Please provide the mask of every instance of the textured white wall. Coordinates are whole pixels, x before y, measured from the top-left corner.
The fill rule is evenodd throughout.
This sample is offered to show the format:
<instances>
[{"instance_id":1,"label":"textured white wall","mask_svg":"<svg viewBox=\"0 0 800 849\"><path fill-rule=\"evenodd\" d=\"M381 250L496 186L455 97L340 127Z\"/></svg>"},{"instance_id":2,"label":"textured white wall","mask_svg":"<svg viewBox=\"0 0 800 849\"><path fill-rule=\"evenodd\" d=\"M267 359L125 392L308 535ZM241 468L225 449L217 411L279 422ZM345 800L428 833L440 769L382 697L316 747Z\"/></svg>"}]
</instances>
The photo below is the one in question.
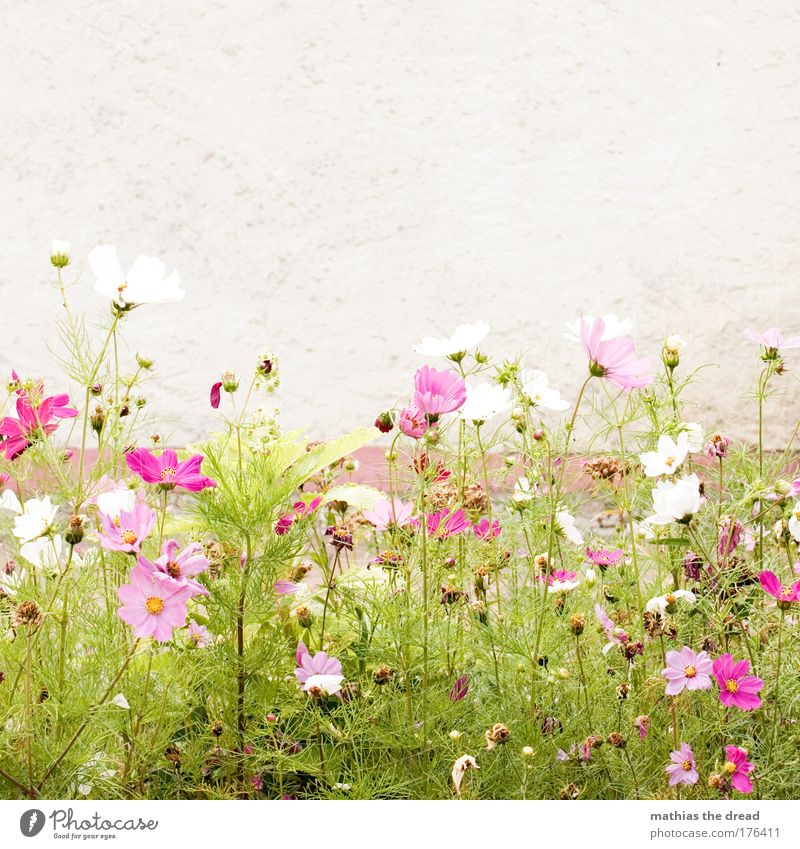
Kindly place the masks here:
<instances>
[{"instance_id":1,"label":"textured white wall","mask_svg":"<svg viewBox=\"0 0 800 849\"><path fill-rule=\"evenodd\" d=\"M755 353L741 338L744 326L776 324L799 333L800 19L794 0L708 0L704 2L548 0L321 0L228 2L77 0L70 2L5 3L0 95L3 252L0 261L0 367L55 377L43 341L52 338L57 297L47 289L49 239L69 239L84 275L73 291L79 304L98 309L84 257L95 242L113 242L128 259L141 252L155 254L180 271L189 296L182 304L142 309L128 323L129 348L153 353L164 375L163 389L151 393L154 411L173 418L175 437L191 436L211 424L207 388L222 367L246 371L259 347L268 344L282 356L281 404L286 422L323 436L366 421L408 387L418 358L408 350L417 337L483 316L494 326L485 348L496 355L530 350L531 362L550 370L553 382L572 393L585 368L581 353L559 334L581 305L588 313L611 311L633 318L640 347L655 354L663 335L676 332L690 340L686 363L721 362L707 373L696 416L712 427L722 423L751 436L754 407L744 400ZM783 381L791 408L782 410L784 432L799 411L797 384L789 374Z\"/></svg>"}]
</instances>

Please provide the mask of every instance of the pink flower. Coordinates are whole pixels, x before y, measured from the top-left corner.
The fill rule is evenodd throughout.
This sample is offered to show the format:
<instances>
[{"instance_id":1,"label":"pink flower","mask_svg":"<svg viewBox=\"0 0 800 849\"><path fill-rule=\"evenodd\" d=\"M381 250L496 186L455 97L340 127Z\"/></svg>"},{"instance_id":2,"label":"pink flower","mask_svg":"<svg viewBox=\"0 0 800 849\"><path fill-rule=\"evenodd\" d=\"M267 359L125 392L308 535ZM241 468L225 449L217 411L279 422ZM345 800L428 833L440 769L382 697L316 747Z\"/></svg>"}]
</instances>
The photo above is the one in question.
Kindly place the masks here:
<instances>
[{"instance_id":1,"label":"pink flower","mask_svg":"<svg viewBox=\"0 0 800 849\"><path fill-rule=\"evenodd\" d=\"M211 636L205 626L200 625L193 621L190 621L188 625L189 637L191 643L198 648L207 648L211 643Z\"/></svg>"},{"instance_id":2,"label":"pink flower","mask_svg":"<svg viewBox=\"0 0 800 849\"><path fill-rule=\"evenodd\" d=\"M454 683L450 691L449 697L451 702L455 703L463 699L467 695L469 688L469 680L467 675L462 675Z\"/></svg>"},{"instance_id":3,"label":"pink flower","mask_svg":"<svg viewBox=\"0 0 800 849\"><path fill-rule=\"evenodd\" d=\"M190 593L189 589L168 578L164 578L138 565L131 571L131 583L119 587L118 594L122 605L118 611L120 619L133 627L135 636L141 638L152 637L160 642L167 642L172 639L173 629L183 627L187 616L186 602Z\"/></svg>"},{"instance_id":4,"label":"pink flower","mask_svg":"<svg viewBox=\"0 0 800 849\"><path fill-rule=\"evenodd\" d=\"M710 676L713 670L713 664L707 652L703 651L696 653L688 647L684 647L679 651L672 650L666 654L667 667L662 671L662 675L667 679L666 694L674 697L685 689L692 690L703 690L712 688L712 682Z\"/></svg>"},{"instance_id":5,"label":"pink flower","mask_svg":"<svg viewBox=\"0 0 800 849\"><path fill-rule=\"evenodd\" d=\"M287 579L277 580L273 585L273 588L277 595L288 595L296 593L299 589L299 586L295 583Z\"/></svg>"},{"instance_id":6,"label":"pink flower","mask_svg":"<svg viewBox=\"0 0 800 849\"><path fill-rule=\"evenodd\" d=\"M499 520L494 520L490 527L488 519L485 518L473 526L473 531L475 535L479 540L488 542L500 536L501 532L501 526Z\"/></svg>"},{"instance_id":7,"label":"pink flower","mask_svg":"<svg viewBox=\"0 0 800 849\"><path fill-rule=\"evenodd\" d=\"M427 516L427 524L428 536L440 539L444 539L469 530L471 526L470 522L467 520L463 508L451 513L447 507L441 510ZM420 522L416 519L412 521L416 526L420 526Z\"/></svg>"},{"instance_id":8,"label":"pink flower","mask_svg":"<svg viewBox=\"0 0 800 849\"><path fill-rule=\"evenodd\" d=\"M744 527L742 523L734 517L725 516L719 524L718 533L718 542L717 551L719 559L729 557L740 543L744 535Z\"/></svg>"},{"instance_id":9,"label":"pink flower","mask_svg":"<svg viewBox=\"0 0 800 849\"><path fill-rule=\"evenodd\" d=\"M297 518L306 518L311 516L318 508L322 502L322 498L320 496L313 498L308 502L300 500L294 503L293 506L294 511Z\"/></svg>"},{"instance_id":10,"label":"pink flower","mask_svg":"<svg viewBox=\"0 0 800 849\"><path fill-rule=\"evenodd\" d=\"M393 525L400 527L408 524L412 521L413 505L396 498L391 501L385 498L377 500L373 510L363 510L362 514L365 519L375 526L376 530L383 531Z\"/></svg>"},{"instance_id":11,"label":"pink flower","mask_svg":"<svg viewBox=\"0 0 800 849\"><path fill-rule=\"evenodd\" d=\"M219 409L221 398L221 393L222 381L213 384L210 391L210 404L213 409Z\"/></svg>"},{"instance_id":12,"label":"pink flower","mask_svg":"<svg viewBox=\"0 0 800 849\"><path fill-rule=\"evenodd\" d=\"M415 406L411 405L406 407L401 411L399 419L399 427L402 433L412 438L417 439L421 438L427 431L429 427L428 421L424 413Z\"/></svg>"},{"instance_id":13,"label":"pink flower","mask_svg":"<svg viewBox=\"0 0 800 849\"><path fill-rule=\"evenodd\" d=\"M751 329L747 329L744 335L751 341L761 345L765 348L767 352L776 354L781 349L785 349L800 348L800 336L795 336L784 339L781 332L778 328L772 327L759 334Z\"/></svg>"},{"instance_id":14,"label":"pink flower","mask_svg":"<svg viewBox=\"0 0 800 849\"><path fill-rule=\"evenodd\" d=\"M700 779L696 767L694 753L689 745L685 743L681 743L681 749L671 752L670 757L672 763L666 767L666 771L669 776L669 785L674 786L680 784L693 785Z\"/></svg>"},{"instance_id":15,"label":"pink flower","mask_svg":"<svg viewBox=\"0 0 800 849\"><path fill-rule=\"evenodd\" d=\"M596 617L603 628L605 634L609 642L603 649L603 653L607 653L612 648L616 645L623 645L630 639L624 629L617 627L607 614L604 608L600 605L596 603L594 609Z\"/></svg>"},{"instance_id":16,"label":"pink flower","mask_svg":"<svg viewBox=\"0 0 800 849\"><path fill-rule=\"evenodd\" d=\"M537 575L536 580L542 582L547 581L548 593L569 592L577 588L579 584L579 580L577 572L568 570L558 569L552 571L545 577L545 575Z\"/></svg>"},{"instance_id":17,"label":"pink flower","mask_svg":"<svg viewBox=\"0 0 800 849\"><path fill-rule=\"evenodd\" d=\"M295 514L291 512L281 514L278 519L275 526L275 533L278 535L285 535L289 531L293 524L295 519Z\"/></svg>"},{"instance_id":18,"label":"pink flower","mask_svg":"<svg viewBox=\"0 0 800 849\"><path fill-rule=\"evenodd\" d=\"M723 704L729 707L736 707L746 711L755 709L761 706L761 699L757 694L762 689L764 684L763 680L749 674L750 665L748 660L734 661L732 654L726 653L713 661L713 671L720 688L720 699Z\"/></svg>"},{"instance_id":19,"label":"pink flower","mask_svg":"<svg viewBox=\"0 0 800 849\"><path fill-rule=\"evenodd\" d=\"M0 436L7 437L0 443L7 459L13 460L18 457L38 439L52 434L58 428L58 423L54 420L77 415L77 411L67 408L68 396L62 395L46 398L37 404L32 403L29 393L19 393L16 403L17 418L6 416L0 420Z\"/></svg>"},{"instance_id":20,"label":"pink flower","mask_svg":"<svg viewBox=\"0 0 800 849\"><path fill-rule=\"evenodd\" d=\"M341 662L336 657L329 657L327 653L323 651L318 652L312 656L302 642L299 642L296 654L297 667L294 672L298 682L303 683L303 690L314 695L323 692L333 696L340 691L343 678Z\"/></svg>"},{"instance_id":21,"label":"pink flower","mask_svg":"<svg viewBox=\"0 0 800 849\"><path fill-rule=\"evenodd\" d=\"M139 475L145 482L159 485L166 489L171 489L177 486L193 492L216 486L216 482L200 474L200 467L204 458L200 455L193 455L187 460L179 462L176 452L170 449L165 449L158 458L147 448L137 448L125 455L127 465L132 472Z\"/></svg>"},{"instance_id":22,"label":"pink flower","mask_svg":"<svg viewBox=\"0 0 800 849\"><path fill-rule=\"evenodd\" d=\"M209 566L209 561L202 553L202 545L198 543L192 543L180 552L178 543L174 540L168 540L163 544L161 556L152 563L140 555L138 559L140 565L147 569L165 575L191 591L190 597L210 594L204 586L194 579L194 576L206 571Z\"/></svg>"},{"instance_id":23,"label":"pink flower","mask_svg":"<svg viewBox=\"0 0 800 849\"><path fill-rule=\"evenodd\" d=\"M734 788L745 794L752 793L753 785L750 776L754 769L754 765L747 760L748 754L746 749L729 744L725 749L726 762L723 766L723 770L730 778L731 783Z\"/></svg>"},{"instance_id":24,"label":"pink flower","mask_svg":"<svg viewBox=\"0 0 800 849\"><path fill-rule=\"evenodd\" d=\"M616 549L612 551L607 549L599 549L593 550L587 547L585 550L586 555L593 564L598 566L601 570L605 570L609 566L613 566L618 564L622 561L624 554L623 549Z\"/></svg>"},{"instance_id":25,"label":"pink flower","mask_svg":"<svg viewBox=\"0 0 800 849\"><path fill-rule=\"evenodd\" d=\"M778 600L778 606L783 609L788 609L792 603L800 600L800 580L791 585L783 586L777 576L772 571L762 571L759 576L761 585L765 592L771 595Z\"/></svg>"},{"instance_id":26,"label":"pink flower","mask_svg":"<svg viewBox=\"0 0 800 849\"><path fill-rule=\"evenodd\" d=\"M650 728L651 721L649 716L645 715L640 715L635 718L633 725L639 730L640 741L644 741L646 738Z\"/></svg>"},{"instance_id":27,"label":"pink flower","mask_svg":"<svg viewBox=\"0 0 800 849\"><path fill-rule=\"evenodd\" d=\"M455 411L463 405L466 399L466 388L464 380L459 376L449 371L439 371L427 365L419 369L415 375L414 405L426 415L434 419L440 415Z\"/></svg>"},{"instance_id":28,"label":"pink flower","mask_svg":"<svg viewBox=\"0 0 800 849\"><path fill-rule=\"evenodd\" d=\"M137 502L132 511L120 511L119 517L115 519L103 513L99 514L102 531L99 538L102 546L106 549L138 554L142 544L149 535L156 521L156 512L141 502Z\"/></svg>"},{"instance_id":29,"label":"pink flower","mask_svg":"<svg viewBox=\"0 0 800 849\"><path fill-rule=\"evenodd\" d=\"M646 372L650 365L649 360L635 358L635 345L629 337L618 337L602 341L606 325L601 317L590 323L587 319L581 319L580 334L581 341L589 357L589 371L592 376L604 377L621 389L641 388L649 384L652 379Z\"/></svg>"}]
</instances>

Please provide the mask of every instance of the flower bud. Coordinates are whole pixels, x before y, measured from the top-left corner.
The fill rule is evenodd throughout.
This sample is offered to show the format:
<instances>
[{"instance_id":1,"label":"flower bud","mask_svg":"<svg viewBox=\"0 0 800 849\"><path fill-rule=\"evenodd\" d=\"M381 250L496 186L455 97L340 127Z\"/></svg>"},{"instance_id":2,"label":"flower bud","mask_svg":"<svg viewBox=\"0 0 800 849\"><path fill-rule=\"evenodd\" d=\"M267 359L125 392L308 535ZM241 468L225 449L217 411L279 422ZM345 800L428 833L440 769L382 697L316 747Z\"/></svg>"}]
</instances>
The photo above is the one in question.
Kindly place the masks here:
<instances>
[{"instance_id":1,"label":"flower bud","mask_svg":"<svg viewBox=\"0 0 800 849\"><path fill-rule=\"evenodd\" d=\"M69 522L67 531L64 538L67 543L72 546L79 544L83 540L85 528L85 517L77 514L71 516Z\"/></svg>"},{"instance_id":2,"label":"flower bud","mask_svg":"<svg viewBox=\"0 0 800 849\"><path fill-rule=\"evenodd\" d=\"M569 621L570 628L576 636L580 636L583 632L585 628L585 618L579 614L574 614Z\"/></svg>"},{"instance_id":3,"label":"flower bud","mask_svg":"<svg viewBox=\"0 0 800 849\"><path fill-rule=\"evenodd\" d=\"M70 250L70 243L57 240L52 240L50 259L52 265L57 268L63 268L70 264L71 259Z\"/></svg>"},{"instance_id":4,"label":"flower bud","mask_svg":"<svg viewBox=\"0 0 800 849\"><path fill-rule=\"evenodd\" d=\"M101 405L97 405L90 417L90 424L93 431L98 435L99 435L103 428L106 417L106 411Z\"/></svg>"},{"instance_id":5,"label":"flower bud","mask_svg":"<svg viewBox=\"0 0 800 849\"><path fill-rule=\"evenodd\" d=\"M532 757L534 754L534 749L530 746L526 746L522 748L522 753L524 757Z\"/></svg>"},{"instance_id":6,"label":"flower bud","mask_svg":"<svg viewBox=\"0 0 800 849\"><path fill-rule=\"evenodd\" d=\"M152 359L140 354L137 351L136 357L136 361L138 366L142 369L148 371L152 369L154 365L154 361Z\"/></svg>"},{"instance_id":7,"label":"flower bud","mask_svg":"<svg viewBox=\"0 0 800 849\"><path fill-rule=\"evenodd\" d=\"M545 432L542 428L538 428L533 432L532 436L535 441L541 441L545 436Z\"/></svg>"},{"instance_id":8,"label":"flower bud","mask_svg":"<svg viewBox=\"0 0 800 849\"><path fill-rule=\"evenodd\" d=\"M374 423L374 426L382 433L388 433L392 431L395 425L393 412L388 410L379 414Z\"/></svg>"}]
</instances>

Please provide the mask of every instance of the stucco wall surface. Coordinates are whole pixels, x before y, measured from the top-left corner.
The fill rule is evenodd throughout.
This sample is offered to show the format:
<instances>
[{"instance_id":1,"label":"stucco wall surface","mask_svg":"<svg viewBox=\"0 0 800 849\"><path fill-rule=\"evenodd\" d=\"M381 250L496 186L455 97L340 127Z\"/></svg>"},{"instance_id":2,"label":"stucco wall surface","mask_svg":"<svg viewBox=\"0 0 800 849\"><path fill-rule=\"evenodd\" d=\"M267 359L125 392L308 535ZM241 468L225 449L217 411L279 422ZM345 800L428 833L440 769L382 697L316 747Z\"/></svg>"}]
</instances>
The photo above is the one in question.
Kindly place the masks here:
<instances>
[{"instance_id":1,"label":"stucco wall surface","mask_svg":"<svg viewBox=\"0 0 800 849\"><path fill-rule=\"evenodd\" d=\"M378 409L406 393L420 358L409 350L415 339L484 317L494 328L484 348L501 356L527 351L530 365L543 367L570 398L586 369L579 347L562 338L563 322L583 310L630 317L641 350L655 355L665 334L678 333L687 340L685 364L720 363L705 373L693 418L752 437L756 407L747 395L756 366L755 351L741 333L749 325L800 333L800 94L800 11L792 0L648 0L641 2L574 0L322 0L225 2L82 0L65 3L34 1L3 4L4 48L0 56L0 187L0 368L57 378L49 355L59 297L47 287L49 241L56 237L73 243L74 302L96 316L103 308L85 261L88 250L101 241L117 245L125 263L141 252L156 255L180 272L188 295L184 303L138 309L128 321L124 362L138 350L154 355L164 380L149 392L153 413L168 417L174 439L196 436L212 423L207 387L224 367L245 372L265 344L281 356L284 421L323 437L372 420ZM795 371L800 370L800 352L789 353L781 403L769 406L770 437L779 440L800 413Z\"/></svg>"}]
</instances>

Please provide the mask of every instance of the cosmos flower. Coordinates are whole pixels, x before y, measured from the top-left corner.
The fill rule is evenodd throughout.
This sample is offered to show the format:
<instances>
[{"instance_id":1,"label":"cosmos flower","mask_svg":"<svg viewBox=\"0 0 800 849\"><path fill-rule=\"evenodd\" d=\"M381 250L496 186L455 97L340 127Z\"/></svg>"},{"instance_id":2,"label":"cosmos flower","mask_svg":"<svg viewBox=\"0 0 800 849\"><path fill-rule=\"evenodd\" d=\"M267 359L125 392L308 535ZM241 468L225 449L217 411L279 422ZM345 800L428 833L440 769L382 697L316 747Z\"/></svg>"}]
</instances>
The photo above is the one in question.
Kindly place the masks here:
<instances>
[{"instance_id":1,"label":"cosmos flower","mask_svg":"<svg viewBox=\"0 0 800 849\"><path fill-rule=\"evenodd\" d=\"M165 580L138 564L131 572L131 583L119 587L118 594L122 605L118 611L120 619L133 627L135 637L140 638L152 637L159 642L167 642L172 639L173 629L185 626L187 612L186 603L192 590L169 579Z\"/></svg>"},{"instance_id":2,"label":"cosmos flower","mask_svg":"<svg viewBox=\"0 0 800 849\"><path fill-rule=\"evenodd\" d=\"M585 553L590 562L597 566L603 571L610 566L615 566L622 562L624 555L623 550L618 548L613 551L605 548L593 549L586 547Z\"/></svg>"},{"instance_id":3,"label":"cosmos flower","mask_svg":"<svg viewBox=\"0 0 800 849\"><path fill-rule=\"evenodd\" d=\"M646 373L650 365L649 360L635 358L635 345L629 337L618 337L604 341L605 325L603 319L597 319L593 322L582 319L580 329L580 339L589 358L589 371L591 376L605 378L622 390L643 387L652 382L652 377Z\"/></svg>"},{"instance_id":4,"label":"cosmos flower","mask_svg":"<svg viewBox=\"0 0 800 849\"><path fill-rule=\"evenodd\" d=\"M116 519L101 513L100 518L102 531L99 537L102 546L106 549L120 551L127 553L138 554L142 544L148 537L156 521L156 511L150 508L145 503L137 502L132 511L122 511Z\"/></svg>"},{"instance_id":5,"label":"cosmos flower","mask_svg":"<svg viewBox=\"0 0 800 849\"><path fill-rule=\"evenodd\" d=\"M688 523L701 506L700 482L696 474L692 474L674 481L659 480L653 490L652 494L655 513L646 519L647 523L654 525L663 525L675 522Z\"/></svg>"},{"instance_id":6,"label":"cosmos flower","mask_svg":"<svg viewBox=\"0 0 800 849\"><path fill-rule=\"evenodd\" d=\"M669 651L666 655L667 666L662 671L662 675L667 679L666 694L670 696L676 696L685 689L690 690L706 690L712 687L711 675L713 670L713 664L707 652L703 651L696 653L688 647L684 647L679 651Z\"/></svg>"},{"instance_id":7,"label":"cosmos flower","mask_svg":"<svg viewBox=\"0 0 800 849\"><path fill-rule=\"evenodd\" d=\"M559 390L549 386L549 381L546 373L538 369L529 371L524 370L520 372L519 378L522 390L534 408L555 411L563 411L569 408L569 402L561 398L561 394Z\"/></svg>"},{"instance_id":8,"label":"cosmos flower","mask_svg":"<svg viewBox=\"0 0 800 849\"><path fill-rule=\"evenodd\" d=\"M466 401L466 385L461 377L449 371L439 371L428 366L424 366L415 373L415 380L414 405L426 415L434 419L441 415L458 410Z\"/></svg>"},{"instance_id":9,"label":"cosmos flower","mask_svg":"<svg viewBox=\"0 0 800 849\"><path fill-rule=\"evenodd\" d=\"M335 695L340 691L343 678L341 662L336 658L328 655L325 651L319 651L312 656L301 640L296 653L297 668L295 670L295 678L303 685L302 689L313 695L325 693L329 695Z\"/></svg>"},{"instance_id":10,"label":"cosmos flower","mask_svg":"<svg viewBox=\"0 0 800 849\"><path fill-rule=\"evenodd\" d=\"M35 404L28 393L18 394L16 402L16 417L6 416L0 420L0 436L5 437L0 444L1 448L7 459L14 460L27 450L36 440L53 434L58 426L58 420L76 416L77 411L67 406L70 400L67 395L50 396Z\"/></svg>"},{"instance_id":11,"label":"cosmos flower","mask_svg":"<svg viewBox=\"0 0 800 849\"><path fill-rule=\"evenodd\" d=\"M746 338L764 347L766 353L772 358L776 357L781 349L789 349L800 348L800 336L796 336L784 338L781 332L778 328L774 327L766 330L760 333L748 328L745 332Z\"/></svg>"},{"instance_id":12,"label":"cosmos flower","mask_svg":"<svg viewBox=\"0 0 800 849\"><path fill-rule=\"evenodd\" d=\"M424 412L414 405L409 405L401 410L398 422L399 429L406 435L414 439L418 439L425 435L429 427L429 424Z\"/></svg>"},{"instance_id":13,"label":"cosmos flower","mask_svg":"<svg viewBox=\"0 0 800 849\"><path fill-rule=\"evenodd\" d=\"M603 629L606 636L609 641L603 648L604 654L611 650L614 646L624 645L629 639L627 634L624 629L615 625L602 606L596 603L594 607L595 615Z\"/></svg>"},{"instance_id":14,"label":"cosmos flower","mask_svg":"<svg viewBox=\"0 0 800 849\"><path fill-rule=\"evenodd\" d=\"M543 582L547 579L547 593L570 592L579 586L579 577L576 572L562 569L558 569L550 572L546 579L544 575L537 575L536 580Z\"/></svg>"},{"instance_id":15,"label":"cosmos flower","mask_svg":"<svg viewBox=\"0 0 800 849\"><path fill-rule=\"evenodd\" d=\"M675 612L677 608L677 601L681 600L689 605L694 604L696 597L693 592L686 590L676 590L660 596L655 597L649 600L646 605L646 610L650 612L657 612L662 615Z\"/></svg>"},{"instance_id":16,"label":"cosmos flower","mask_svg":"<svg viewBox=\"0 0 800 849\"><path fill-rule=\"evenodd\" d=\"M190 597L209 594L208 590L194 578L209 569L209 561L203 553L202 545L197 542L190 544L180 551L177 541L171 539L163 543L160 557L151 563L140 555L138 559L139 564L150 570L167 576L182 586L188 587L191 591Z\"/></svg>"},{"instance_id":17,"label":"cosmos flower","mask_svg":"<svg viewBox=\"0 0 800 849\"><path fill-rule=\"evenodd\" d=\"M482 320L474 324L466 325L459 325L451 337L441 338L425 337L420 344L412 346L414 351L425 356L436 357L454 357L461 355L474 348L490 333L490 327L488 323Z\"/></svg>"},{"instance_id":18,"label":"cosmos flower","mask_svg":"<svg viewBox=\"0 0 800 849\"><path fill-rule=\"evenodd\" d=\"M146 448L137 448L125 454L126 462L131 472L140 476L145 482L159 485L166 489L171 489L177 486L193 492L216 486L216 482L200 473L200 465L204 459L202 455L192 455L189 459L179 462L176 451L166 448L158 457Z\"/></svg>"},{"instance_id":19,"label":"cosmos flower","mask_svg":"<svg viewBox=\"0 0 800 849\"><path fill-rule=\"evenodd\" d=\"M628 336L633 327L633 323L628 319L620 320L613 314L607 314L602 317L604 325L601 341L608 341L623 336ZM571 323L566 321L567 332L563 335L572 341L580 341L581 330L583 322L594 324L595 318L584 314L582 317Z\"/></svg>"},{"instance_id":20,"label":"cosmos flower","mask_svg":"<svg viewBox=\"0 0 800 849\"><path fill-rule=\"evenodd\" d=\"M433 538L444 539L470 530L471 524L467 519L463 508L452 512L447 507L427 516L427 525L428 535ZM417 527L421 524L418 520L412 520Z\"/></svg>"},{"instance_id":21,"label":"cosmos flower","mask_svg":"<svg viewBox=\"0 0 800 849\"><path fill-rule=\"evenodd\" d=\"M696 768L694 753L689 745L682 742L679 750L671 752L670 756L671 764L666 767L666 771L669 777L669 786L675 786L679 784L694 785L699 779L699 774Z\"/></svg>"},{"instance_id":22,"label":"cosmos flower","mask_svg":"<svg viewBox=\"0 0 800 849\"><path fill-rule=\"evenodd\" d=\"M165 278L165 264L156 258L140 255L125 274L122 269L117 256L116 248L110 245L98 245L90 253L88 259L91 270L96 275L95 291L107 297L121 309L128 309L143 304L168 302L180 300L185 297L185 291L181 289L179 275L174 271Z\"/></svg>"},{"instance_id":23,"label":"cosmos flower","mask_svg":"<svg viewBox=\"0 0 800 849\"><path fill-rule=\"evenodd\" d=\"M500 536L501 532L501 526L499 520L494 520L490 525L487 518L483 518L478 523L473 526L473 531L475 535L479 540L488 542Z\"/></svg>"},{"instance_id":24,"label":"cosmos flower","mask_svg":"<svg viewBox=\"0 0 800 849\"><path fill-rule=\"evenodd\" d=\"M720 702L729 707L735 707L747 711L756 709L761 706L761 699L758 695L764 685L763 680L749 674L750 664L748 660L735 661L730 653L726 653L713 661L713 672L720 688Z\"/></svg>"},{"instance_id":25,"label":"cosmos flower","mask_svg":"<svg viewBox=\"0 0 800 849\"><path fill-rule=\"evenodd\" d=\"M567 510L560 510L555 514L556 525L563 535L571 542L576 545L583 545L583 538L575 523L575 519Z\"/></svg>"},{"instance_id":26,"label":"cosmos flower","mask_svg":"<svg viewBox=\"0 0 800 849\"><path fill-rule=\"evenodd\" d=\"M409 524L412 520L414 505L396 498L391 500L383 498L378 500L372 510L366 509L362 511L363 517L372 524L379 531L384 531L393 525L400 527Z\"/></svg>"},{"instance_id":27,"label":"cosmos flower","mask_svg":"<svg viewBox=\"0 0 800 849\"><path fill-rule=\"evenodd\" d=\"M773 596L778 602L779 607L786 609L794 602L800 601L800 580L791 585L782 585L779 579L773 572L765 570L761 572L759 577L761 585L765 592Z\"/></svg>"},{"instance_id":28,"label":"cosmos flower","mask_svg":"<svg viewBox=\"0 0 800 849\"><path fill-rule=\"evenodd\" d=\"M723 766L723 772L728 776L733 788L744 794L752 793L753 785L750 776L754 769L754 765L747 760L748 754L746 749L729 744L725 749L726 761Z\"/></svg>"},{"instance_id":29,"label":"cosmos flower","mask_svg":"<svg viewBox=\"0 0 800 849\"><path fill-rule=\"evenodd\" d=\"M475 422L485 422L500 414L509 410L511 405L511 397L509 391L500 385L489 383L482 383L478 384L466 384L466 399L458 414L465 420Z\"/></svg>"},{"instance_id":30,"label":"cosmos flower","mask_svg":"<svg viewBox=\"0 0 800 849\"><path fill-rule=\"evenodd\" d=\"M11 509L18 513L14 520L13 535L19 540L22 545L46 536L51 536L54 530L54 525L58 512L58 506L51 503L49 496L45 496L41 499L30 498L25 501L24 507L20 507L18 499Z\"/></svg>"},{"instance_id":31,"label":"cosmos flower","mask_svg":"<svg viewBox=\"0 0 800 849\"><path fill-rule=\"evenodd\" d=\"M788 521L788 530L795 541L800 542L800 501L796 501L793 506L790 517Z\"/></svg>"},{"instance_id":32,"label":"cosmos flower","mask_svg":"<svg viewBox=\"0 0 800 849\"><path fill-rule=\"evenodd\" d=\"M680 433L675 441L667 434L660 436L655 451L648 451L641 454L640 458L646 477L657 477L663 475L672 475L681 464L688 454L688 436L684 433Z\"/></svg>"}]
</instances>

